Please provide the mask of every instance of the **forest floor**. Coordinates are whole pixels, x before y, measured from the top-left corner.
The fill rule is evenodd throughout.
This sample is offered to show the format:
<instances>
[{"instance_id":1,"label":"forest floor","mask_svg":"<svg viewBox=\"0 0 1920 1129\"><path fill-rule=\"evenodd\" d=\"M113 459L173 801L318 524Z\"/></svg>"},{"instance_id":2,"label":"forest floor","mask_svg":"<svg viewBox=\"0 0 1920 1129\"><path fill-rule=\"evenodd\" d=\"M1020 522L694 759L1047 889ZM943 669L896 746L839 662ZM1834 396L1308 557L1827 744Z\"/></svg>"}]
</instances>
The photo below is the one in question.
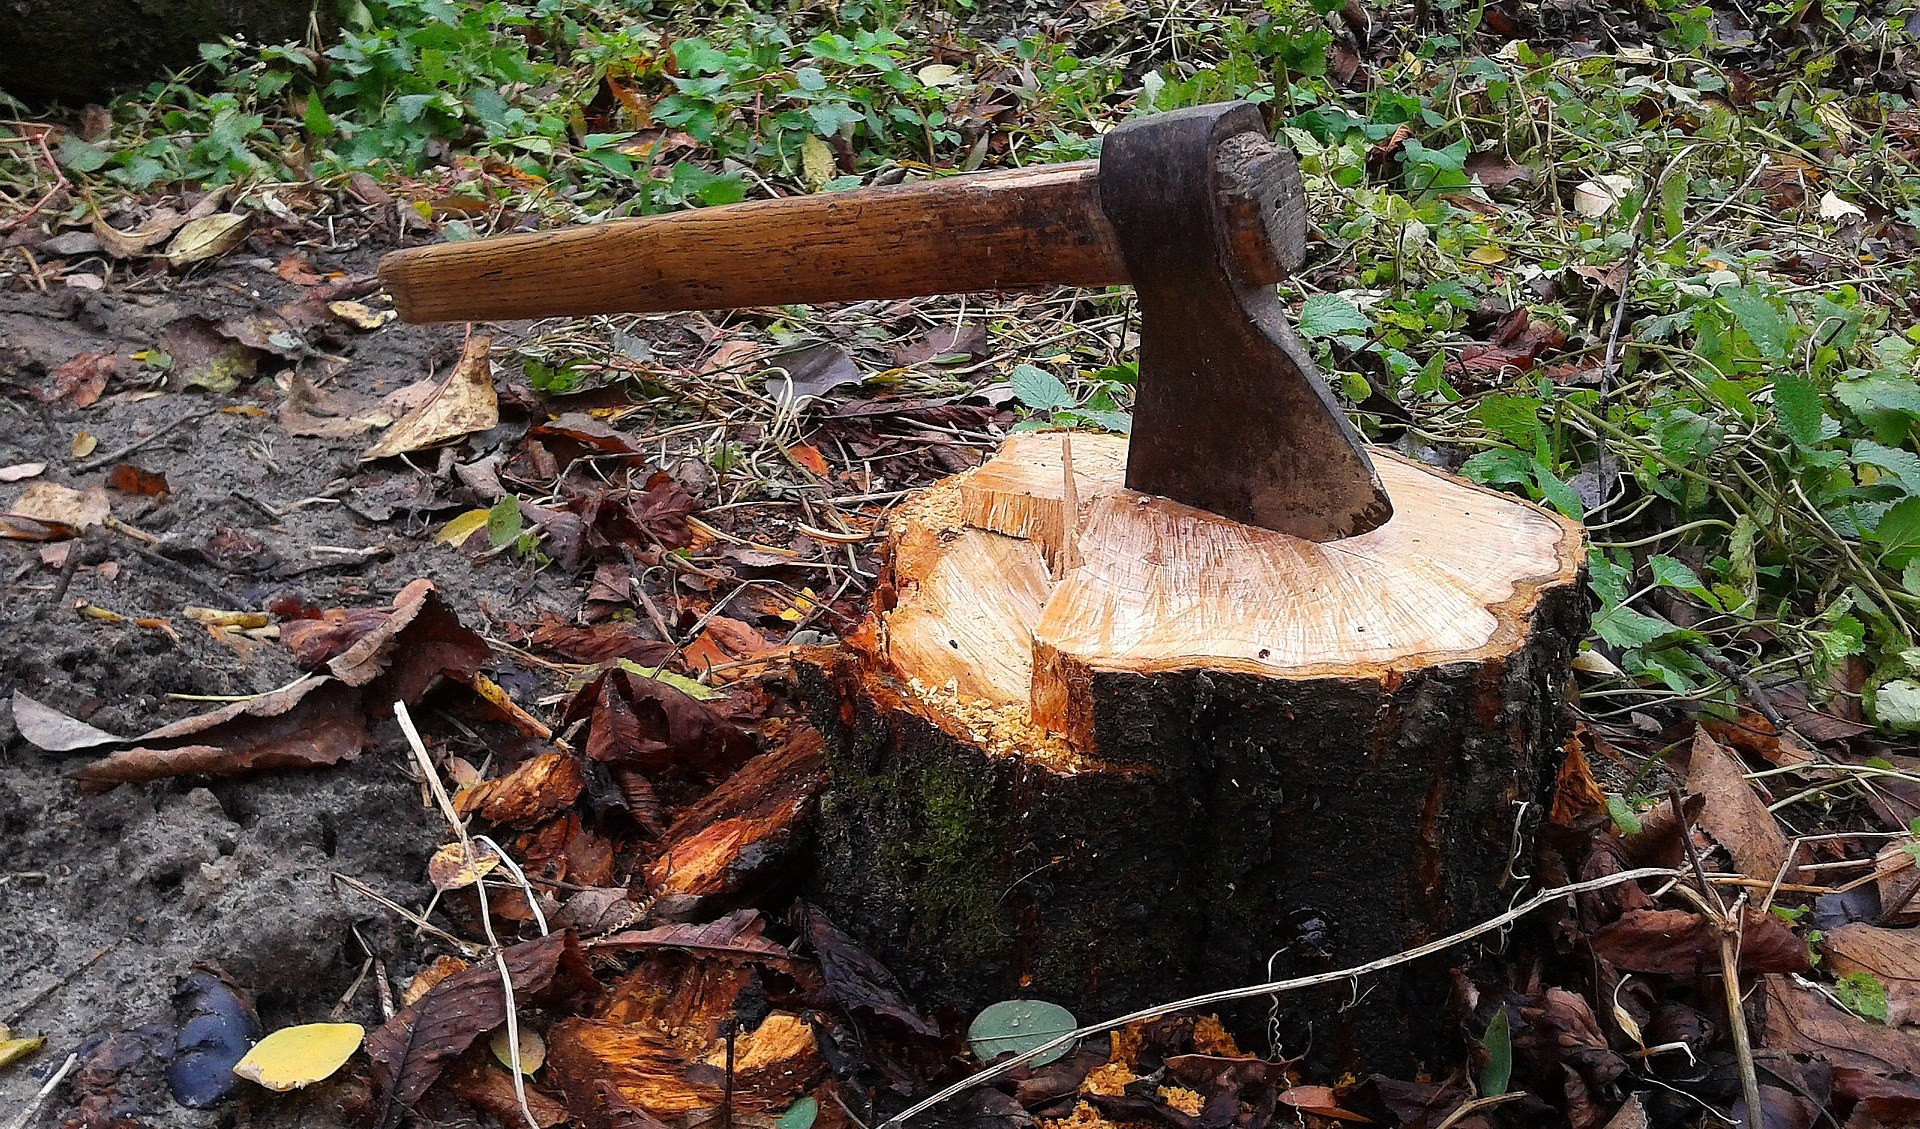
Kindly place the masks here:
<instances>
[{"instance_id":1,"label":"forest floor","mask_svg":"<svg viewBox=\"0 0 1920 1129\"><path fill-rule=\"evenodd\" d=\"M1191 1013L1132 1028L925 1115L975 1124L1724 1124L1757 1091L1767 1125L1906 1124L1920 1117L1920 755L1920 437L1920 25L1896 7L1501 4L1430 11L1276 0L1257 14L1095 3L1032 10L876 4L616 15L583 0L532 5L369 1L336 43L211 47L198 71L98 108L5 111L0 145L0 807L0 1107L35 1125L337 1124L344 1118L611 1124L874 1124L971 1069L963 1016L931 1016L797 897L820 766L788 679L795 648L832 642L865 614L885 512L904 492L975 464L1015 426L1126 428L1135 344L1124 290L462 327L399 324L371 274L385 249L492 232L1093 154L1102 130L1145 110L1249 96L1301 155L1315 226L1307 265L1284 290L1303 336L1371 439L1586 520L1596 624L1579 661L1582 771L1570 772L1534 871L1541 887L1652 865L1705 872L1698 904L1653 881L1594 892L1531 917L1463 1019L1458 1061L1418 1079L1303 1077ZM286 1095L232 1078L232 1057L262 1031L336 1020L374 1032L340 1073ZM1717 926L1739 913L1747 1032L1728 1013ZM517 1094L498 1029L551 1051ZM419 725L422 752L377 703L400 699ZM648 754L582 759L614 732ZM452 824L430 799L429 770L468 820ZM504 946L520 1008L504 1005L494 954Z\"/></svg>"}]
</instances>

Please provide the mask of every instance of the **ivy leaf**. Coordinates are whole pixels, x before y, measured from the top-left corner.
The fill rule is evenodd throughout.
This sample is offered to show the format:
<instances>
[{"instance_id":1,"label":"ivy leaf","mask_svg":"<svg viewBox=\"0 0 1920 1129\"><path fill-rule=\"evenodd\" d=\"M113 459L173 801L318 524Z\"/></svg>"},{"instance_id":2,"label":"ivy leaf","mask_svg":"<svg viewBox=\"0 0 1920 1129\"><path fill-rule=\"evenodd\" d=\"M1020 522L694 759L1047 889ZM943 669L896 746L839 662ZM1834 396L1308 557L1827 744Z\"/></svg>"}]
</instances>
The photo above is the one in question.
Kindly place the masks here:
<instances>
[{"instance_id":1,"label":"ivy leaf","mask_svg":"<svg viewBox=\"0 0 1920 1129\"><path fill-rule=\"evenodd\" d=\"M1060 380L1049 372L1031 365L1019 364L1014 367L1009 378L1014 395L1023 405L1034 411L1050 411L1071 408L1075 402L1070 392Z\"/></svg>"},{"instance_id":2,"label":"ivy leaf","mask_svg":"<svg viewBox=\"0 0 1920 1129\"><path fill-rule=\"evenodd\" d=\"M1345 333L1367 332L1372 328L1369 319L1352 303L1338 295L1318 294L1307 299L1296 320L1296 327L1301 336L1310 339L1329 337Z\"/></svg>"}]
</instances>

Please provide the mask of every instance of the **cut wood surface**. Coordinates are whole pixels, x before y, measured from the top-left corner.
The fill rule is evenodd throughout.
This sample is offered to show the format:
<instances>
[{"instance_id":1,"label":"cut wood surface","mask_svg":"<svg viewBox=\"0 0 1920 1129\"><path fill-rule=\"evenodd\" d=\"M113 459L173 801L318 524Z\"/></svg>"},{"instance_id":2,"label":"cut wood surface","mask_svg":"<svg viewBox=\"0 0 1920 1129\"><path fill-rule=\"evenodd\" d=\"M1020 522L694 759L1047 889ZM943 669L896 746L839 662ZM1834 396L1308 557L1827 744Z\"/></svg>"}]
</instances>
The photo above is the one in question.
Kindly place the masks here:
<instances>
[{"instance_id":1,"label":"cut wood surface","mask_svg":"<svg viewBox=\"0 0 1920 1129\"><path fill-rule=\"evenodd\" d=\"M1148 673L1192 669L1288 678L1377 677L1425 666L1486 659L1516 648L1543 589L1571 584L1584 564L1584 540L1576 523L1392 455L1376 452L1377 468L1396 512L1383 527L1357 537L1321 545L1231 521L1122 487L1126 441L1119 436L1077 435L1070 438L1077 509L1069 515L1061 433L1014 436L993 460L903 506L893 521L895 605L875 640L890 666L929 695L1027 720L1077 749L1092 749L1087 689L1092 671ZM1070 549L1077 567L1061 569Z\"/></svg>"},{"instance_id":2,"label":"cut wood surface","mask_svg":"<svg viewBox=\"0 0 1920 1129\"><path fill-rule=\"evenodd\" d=\"M1186 993L1326 970L1404 950L1505 909L1561 759L1570 659L1585 626L1583 533L1575 523L1405 459L1374 452L1395 516L1364 536L1313 544L1124 489L1125 438L1042 432L1014 436L991 461L904 502L891 519L875 613L849 637L851 656L819 665L807 685L827 741L828 781L821 803L819 902L930 1006L974 1007L1014 995L1057 1000L1092 1019ZM1469 960L1464 952L1380 977L1366 1007L1348 1008L1348 990L1286 997L1281 1012L1285 1053L1311 1052L1318 1066L1393 1070L1441 1055L1451 1034L1447 964ZM1266 1004L1227 1018L1256 1043L1265 1043Z\"/></svg>"}]
</instances>

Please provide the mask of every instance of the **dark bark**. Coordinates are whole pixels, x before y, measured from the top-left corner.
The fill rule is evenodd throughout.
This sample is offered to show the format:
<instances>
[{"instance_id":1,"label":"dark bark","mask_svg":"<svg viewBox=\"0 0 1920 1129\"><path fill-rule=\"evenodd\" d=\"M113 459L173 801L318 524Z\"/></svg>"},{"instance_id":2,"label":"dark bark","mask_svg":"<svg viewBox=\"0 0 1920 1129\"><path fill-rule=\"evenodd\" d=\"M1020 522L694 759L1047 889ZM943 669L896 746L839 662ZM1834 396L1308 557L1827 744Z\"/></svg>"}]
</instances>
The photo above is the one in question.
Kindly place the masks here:
<instances>
[{"instance_id":1,"label":"dark bark","mask_svg":"<svg viewBox=\"0 0 1920 1129\"><path fill-rule=\"evenodd\" d=\"M809 671L805 684L828 737L829 787L822 800L818 901L928 1004L965 1011L1011 996L1059 1000L1090 1021L1188 994L1345 967L1401 951L1504 911L1523 875L1568 729L1563 692L1586 615L1581 585L1551 587L1531 614L1525 642L1501 659L1427 667L1379 677L1288 679L1194 671L1149 675L1100 673L1093 682L1097 770L1062 774L1024 757L992 755L936 726L877 674L853 660ZM1281 997L1280 1048L1323 1069L1402 1071L1454 1060L1460 1047L1449 970L1471 963L1475 950L1466 947L1362 981L1354 1008L1351 985ZM1222 1013L1250 1050L1268 1052L1266 999Z\"/></svg>"},{"instance_id":2,"label":"dark bark","mask_svg":"<svg viewBox=\"0 0 1920 1129\"><path fill-rule=\"evenodd\" d=\"M72 105L100 101L199 60L198 45L235 35L263 45L304 40L316 13L324 34L335 25L334 0L0 0L0 90L30 101L59 101Z\"/></svg>"}]
</instances>

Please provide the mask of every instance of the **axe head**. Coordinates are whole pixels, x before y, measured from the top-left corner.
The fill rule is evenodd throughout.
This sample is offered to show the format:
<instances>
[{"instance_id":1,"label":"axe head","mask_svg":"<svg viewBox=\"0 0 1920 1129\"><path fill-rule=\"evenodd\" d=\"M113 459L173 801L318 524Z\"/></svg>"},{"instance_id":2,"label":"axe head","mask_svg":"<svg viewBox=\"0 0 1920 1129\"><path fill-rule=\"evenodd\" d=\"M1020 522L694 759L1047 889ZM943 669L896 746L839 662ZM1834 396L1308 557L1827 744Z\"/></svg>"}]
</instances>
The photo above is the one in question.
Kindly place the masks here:
<instances>
[{"instance_id":1,"label":"axe head","mask_svg":"<svg viewBox=\"0 0 1920 1129\"><path fill-rule=\"evenodd\" d=\"M1140 119L1105 135L1098 172L1100 206L1115 232L1140 305L1138 382L1125 485L1248 524L1323 543L1364 533L1388 521L1393 509L1362 443L1291 329L1274 287L1245 282L1246 264L1268 255L1282 271L1298 265L1304 239L1304 202L1297 166L1290 154L1270 142L1256 107L1242 102L1200 106Z\"/></svg>"}]
</instances>

